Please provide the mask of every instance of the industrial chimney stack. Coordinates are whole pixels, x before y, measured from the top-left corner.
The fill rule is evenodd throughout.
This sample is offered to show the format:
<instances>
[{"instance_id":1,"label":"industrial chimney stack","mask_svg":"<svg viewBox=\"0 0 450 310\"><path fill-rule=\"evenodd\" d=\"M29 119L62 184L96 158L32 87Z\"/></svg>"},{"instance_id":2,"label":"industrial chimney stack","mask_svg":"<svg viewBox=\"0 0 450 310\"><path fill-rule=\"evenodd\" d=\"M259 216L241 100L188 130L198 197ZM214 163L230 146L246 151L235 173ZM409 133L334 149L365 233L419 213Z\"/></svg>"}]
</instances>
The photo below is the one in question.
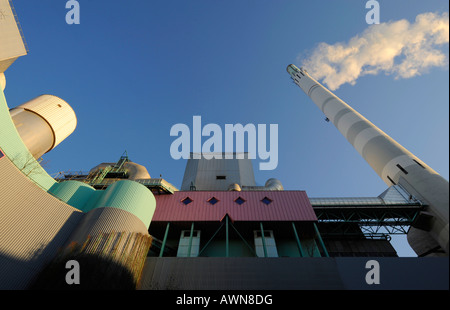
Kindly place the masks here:
<instances>
[{"instance_id":1,"label":"industrial chimney stack","mask_svg":"<svg viewBox=\"0 0 450 310\"><path fill-rule=\"evenodd\" d=\"M412 195L426 204L425 210L421 212L414 226L410 228L408 235L408 241L415 252L420 256L427 256L444 255L439 253L445 252L446 257L449 253L449 182L410 152L369 121L310 76L306 70L298 68L291 64L286 68L293 80L313 101L367 162L388 186L396 184L401 186Z\"/></svg>"}]
</instances>

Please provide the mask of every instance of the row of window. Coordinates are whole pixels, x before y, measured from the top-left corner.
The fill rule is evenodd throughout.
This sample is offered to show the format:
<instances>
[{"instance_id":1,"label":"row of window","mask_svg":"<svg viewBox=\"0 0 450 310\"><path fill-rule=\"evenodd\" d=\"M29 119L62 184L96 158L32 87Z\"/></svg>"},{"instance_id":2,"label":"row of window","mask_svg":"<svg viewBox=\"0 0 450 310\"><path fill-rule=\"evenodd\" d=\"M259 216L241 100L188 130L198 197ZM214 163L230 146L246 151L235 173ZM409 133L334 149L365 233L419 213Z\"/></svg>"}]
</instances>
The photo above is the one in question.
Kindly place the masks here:
<instances>
[{"instance_id":1,"label":"row of window","mask_svg":"<svg viewBox=\"0 0 450 310\"><path fill-rule=\"evenodd\" d=\"M200 238L201 234L200 230L193 230L191 236L191 231L187 230L182 230L180 238L177 253L177 257L198 257L200 250ZM278 253L273 232L272 230L264 230L264 240L263 242L261 231L255 229L254 234L254 238L255 252L258 257L278 257Z\"/></svg>"},{"instance_id":2,"label":"row of window","mask_svg":"<svg viewBox=\"0 0 450 310\"><path fill-rule=\"evenodd\" d=\"M235 199L234 202L240 205L244 204L247 201L241 197L239 197ZM212 205L214 205L220 201L217 198L213 197L206 201ZM189 197L187 197L180 201L186 205L187 205L194 201ZM260 201L267 205L269 205L272 201L270 198L266 197L265 197Z\"/></svg>"}]
</instances>

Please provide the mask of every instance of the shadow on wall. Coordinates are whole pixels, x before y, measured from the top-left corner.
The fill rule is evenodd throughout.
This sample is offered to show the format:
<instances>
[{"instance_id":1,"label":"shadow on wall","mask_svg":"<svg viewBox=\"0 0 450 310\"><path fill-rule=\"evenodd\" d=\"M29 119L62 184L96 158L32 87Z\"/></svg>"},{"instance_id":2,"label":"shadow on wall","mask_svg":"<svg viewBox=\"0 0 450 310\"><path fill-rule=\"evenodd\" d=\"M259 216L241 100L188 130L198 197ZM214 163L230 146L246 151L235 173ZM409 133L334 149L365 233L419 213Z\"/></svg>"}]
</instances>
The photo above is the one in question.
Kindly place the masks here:
<instances>
[{"instance_id":1,"label":"shadow on wall","mask_svg":"<svg viewBox=\"0 0 450 310\"><path fill-rule=\"evenodd\" d=\"M26 289L33 280L44 267L50 261L54 258L58 251L66 242L73 230L79 222L84 214L82 213L72 213L67 220L61 227L49 243L45 244L44 243L29 255L29 259L21 259L4 253L0 254L0 289L4 289L8 290L13 289Z\"/></svg>"},{"instance_id":2,"label":"shadow on wall","mask_svg":"<svg viewBox=\"0 0 450 310\"><path fill-rule=\"evenodd\" d=\"M152 242L152 237L148 235L138 233L118 232L112 232L110 233L101 233L93 236L89 236L81 243L72 241L60 251L53 261L46 266L33 283L30 288L35 289L104 289L111 290L118 289L123 290L136 289L140 281L142 272L148 252ZM78 283L72 283L74 279L79 279Z\"/></svg>"},{"instance_id":3,"label":"shadow on wall","mask_svg":"<svg viewBox=\"0 0 450 310\"><path fill-rule=\"evenodd\" d=\"M135 290L137 285L131 272L122 265L109 259L93 254L80 253L73 255L68 255L51 263L42 271L37 279L32 284L29 289L32 290ZM66 263L70 260L76 260L79 264L79 284L68 284L66 281L66 276L71 269L66 267Z\"/></svg>"}]
</instances>

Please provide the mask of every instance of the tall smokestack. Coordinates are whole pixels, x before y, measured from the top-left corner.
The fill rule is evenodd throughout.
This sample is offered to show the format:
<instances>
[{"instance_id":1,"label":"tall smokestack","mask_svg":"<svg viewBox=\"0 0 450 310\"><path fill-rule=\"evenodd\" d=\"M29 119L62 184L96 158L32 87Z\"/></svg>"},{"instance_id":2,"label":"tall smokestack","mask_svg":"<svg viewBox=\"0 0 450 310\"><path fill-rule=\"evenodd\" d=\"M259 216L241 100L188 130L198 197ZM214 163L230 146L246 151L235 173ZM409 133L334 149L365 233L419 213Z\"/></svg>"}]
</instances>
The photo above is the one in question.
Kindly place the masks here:
<instances>
[{"instance_id":1,"label":"tall smokestack","mask_svg":"<svg viewBox=\"0 0 450 310\"><path fill-rule=\"evenodd\" d=\"M413 250L420 256L428 256L443 255L448 256L449 252L449 182L423 162L352 108L314 79L303 69L298 68L291 64L286 68L294 81L313 101L367 162L388 186L398 184L405 188L409 193L427 204L426 209L419 215L416 227L411 227L408 233L408 241Z\"/></svg>"}]
</instances>

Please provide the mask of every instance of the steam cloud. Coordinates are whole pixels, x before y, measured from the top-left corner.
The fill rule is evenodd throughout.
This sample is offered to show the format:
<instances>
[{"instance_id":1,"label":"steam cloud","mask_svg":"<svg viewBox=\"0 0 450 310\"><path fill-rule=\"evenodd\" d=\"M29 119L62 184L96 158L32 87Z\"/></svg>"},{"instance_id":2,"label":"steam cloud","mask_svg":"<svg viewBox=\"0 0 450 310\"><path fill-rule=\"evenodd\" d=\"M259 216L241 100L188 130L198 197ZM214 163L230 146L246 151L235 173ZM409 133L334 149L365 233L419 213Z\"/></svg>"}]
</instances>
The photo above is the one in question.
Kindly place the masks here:
<instances>
[{"instance_id":1,"label":"steam cloud","mask_svg":"<svg viewBox=\"0 0 450 310\"><path fill-rule=\"evenodd\" d=\"M338 43L331 45L322 42L313 50L310 56L302 64L315 79L320 80L331 90L335 90L345 83L355 84L358 78L370 74L374 75L383 72L389 75L393 75L395 79L404 78L410 78L422 74L432 67L446 66L448 62L447 54L442 51L442 46L449 43L449 16L447 11L441 15L433 13L425 13L417 16L414 23L410 23L406 20L402 20L372 25L361 34L350 39L348 43Z\"/></svg>"}]
</instances>

